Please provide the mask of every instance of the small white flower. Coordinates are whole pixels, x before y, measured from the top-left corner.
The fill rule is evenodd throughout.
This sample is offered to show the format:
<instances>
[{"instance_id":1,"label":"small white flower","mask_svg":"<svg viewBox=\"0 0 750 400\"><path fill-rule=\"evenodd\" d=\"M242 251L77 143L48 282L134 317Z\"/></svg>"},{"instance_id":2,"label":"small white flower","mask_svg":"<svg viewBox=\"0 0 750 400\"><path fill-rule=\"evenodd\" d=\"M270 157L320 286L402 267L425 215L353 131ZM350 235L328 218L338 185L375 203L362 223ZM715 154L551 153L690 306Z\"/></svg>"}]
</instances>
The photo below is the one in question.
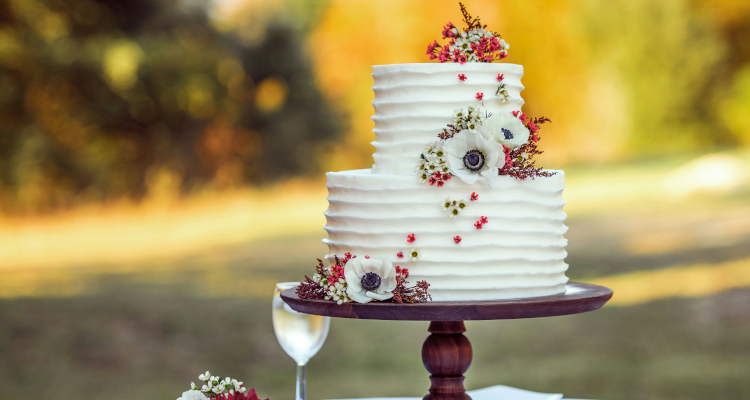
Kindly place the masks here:
<instances>
[{"instance_id":1,"label":"small white flower","mask_svg":"<svg viewBox=\"0 0 750 400\"><path fill-rule=\"evenodd\" d=\"M203 385L201 389L202 392L209 392L210 390L210 389L207 385Z\"/></svg>"},{"instance_id":2,"label":"small white flower","mask_svg":"<svg viewBox=\"0 0 750 400\"><path fill-rule=\"evenodd\" d=\"M461 211L465 211L467 208L468 210L468 203L464 200L462 199L457 202L456 207Z\"/></svg>"},{"instance_id":3,"label":"small white flower","mask_svg":"<svg viewBox=\"0 0 750 400\"><path fill-rule=\"evenodd\" d=\"M178 400L209 400L209 398L199 391L195 390L188 390L190 391L183 392L182 396L177 399Z\"/></svg>"},{"instance_id":4,"label":"small white flower","mask_svg":"<svg viewBox=\"0 0 750 400\"><path fill-rule=\"evenodd\" d=\"M448 174L446 173L450 172L450 168L448 164L446 163L441 165L440 170L443 174Z\"/></svg>"},{"instance_id":5,"label":"small white flower","mask_svg":"<svg viewBox=\"0 0 750 400\"><path fill-rule=\"evenodd\" d=\"M452 117L454 121L463 119L465 115L462 108L454 110L454 113Z\"/></svg>"},{"instance_id":6,"label":"small white flower","mask_svg":"<svg viewBox=\"0 0 750 400\"><path fill-rule=\"evenodd\" d=\"M432 173L439 169L439 168L438 164L431 162L427 164L426 171L429 171L427 172Z\"/></svg>"},{"instance_id":7,"label":"small white flower","mask_svg":"<svg viewBox=\"0 0 750 400\"><path fill-rule=\"evenodd\" d=\"M202 381L206 382L206 381L210 380L210 375L209 371L206 371L205 374L203 374L199 375L199 379Z\"/></svg>"},{"instance_id":8,"label":"small white flower","mask_svg":"<svg viewBox=\"0 0 750 400\"><path fill-rule=\"evenodd\" d=\"M504 39L500 39L499 41L501 49L506 51L508 50L510 46L509 45Z\"/></svg>"},{"instance_id":9,"label":"small white flower","mask_svg":"<svg viewBox=\"0 0 750 400\"><path fill-rule=\"evenodd\" d=\"M475 121L471 121L467 123L467 127L466 127L470 132L475 133L477 128L481 125L477 122Z\"/></svg>"},{"instance_id":10,"label":"small white flower","mask_svg":"<svg viewBox=\"0 0 750 400\"><path fill-rule=\"evenodd\" d=\"M425 148L424 153L428 154L432 154L437 147L438 147L438 143L436 142L431 142L430 144L429 142Z\"/></svg>"},{"instance_id":11,"label":"small white flower","mask_svg":"<svg viewBox=\"0 0 750 400\"><path fill-rule=\"evenodd\" d=\"M424 170L427 164L427 161L423 159L420 159L415 167L414 171L417 172Z\"/></svg>"},{"instance_id":12,"label":"small white flower","mask_svg":"<svg viewBox=\"0 0 750 400\"><path fill-rule=\"evenodd\" d=\"M424 183L428 181L431 175L425 172L423 172L420 176L420 183Z\"/></svg>"},{"instance_id":13,"label":"small white flower","mask_svg":"<svg viewBox=\"0 0 750 400\"><path fill-rule=\"evenodd\" d=\"M435 156L439 159L444 157L445 156L445 152L441 145L441 147L438 149L436 149L435 154Z\"/></svg>"},{"instance_id":14,"label":"small white flower","mask_svg":"<svg viewBox=\"0 0 750 400\"><path fill-rule=\"evenodd\" d=\"M451 218L455 218L459 215L460 211L457 206L453 205L452 205L449 210L449 213Z\"/></svg>"},{"instance_id":15,"label":"small white flower","mask_svg":"<svg viewBox=\"0 0 750 400\"><path fill-rule=\"evenodd\" d=\"M444 211L448 211L453 205L453 201L451 199L447 197L444 201L443 205L443 209Z\"/></svg>"},{"instance_id":16,"label":"small white flower","mask_svg":"<svg viewBox=\"0 0 750 400\"><path fill-rule=\"evenodd\" d=\"M418 248L412 248L409 253L412 260L412 262L416 262L417 260L421 255L420 249Z\"/></svg>"},{"instance_id":17,"label":"small white flower","mask_svg":"<svg viewBox=\"0 0 750 400\"><path fill-rule=\"evenodd\" d=\"M444 157L436 157L435 160L436 163L440 165L445 164L447 161L448 160Z\"/></svg>"}]
</instances>

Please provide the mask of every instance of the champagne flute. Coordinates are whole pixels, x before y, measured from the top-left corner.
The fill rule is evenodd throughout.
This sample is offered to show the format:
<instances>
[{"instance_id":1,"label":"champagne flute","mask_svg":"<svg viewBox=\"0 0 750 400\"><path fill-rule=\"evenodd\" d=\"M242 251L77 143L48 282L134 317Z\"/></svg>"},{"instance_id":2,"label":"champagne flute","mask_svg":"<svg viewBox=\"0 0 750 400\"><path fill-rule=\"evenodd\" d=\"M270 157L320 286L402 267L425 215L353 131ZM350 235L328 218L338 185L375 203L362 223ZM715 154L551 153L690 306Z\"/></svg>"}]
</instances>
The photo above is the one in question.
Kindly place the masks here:
<instances>
[{"instance_id":1,"label":"champagne flute","mask_svg":"<svg viewBox=\"0 0 750 400\"><path fill-rule=\"evenodd\" d=\"M327 337L331 318L322 316L300 313L290 308L280 297L280 292L298 286L300 282L285 282L276 284L272 305L272 316L275 335L282 348L297 364L296 400L306 400L307 396L306 387L306 364L321 348Z\"/></svg>"}]
</instances>

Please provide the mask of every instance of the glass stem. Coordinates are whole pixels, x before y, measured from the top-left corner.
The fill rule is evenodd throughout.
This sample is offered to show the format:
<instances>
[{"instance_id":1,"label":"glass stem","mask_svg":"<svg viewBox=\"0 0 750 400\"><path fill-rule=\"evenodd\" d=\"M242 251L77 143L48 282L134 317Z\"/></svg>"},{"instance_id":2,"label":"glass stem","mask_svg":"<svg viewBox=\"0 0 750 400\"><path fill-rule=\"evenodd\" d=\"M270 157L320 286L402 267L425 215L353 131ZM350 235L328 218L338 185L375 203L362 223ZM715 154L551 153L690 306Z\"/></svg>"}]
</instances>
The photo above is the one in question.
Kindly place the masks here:
<instances>
[{"instance_id":1,"label":"glass stem","mask_svg":"<svg viewBox=\"0 0 750 400\"><path fill-rule=\"evenodd\" d=\"M306 387L306 364L298 364L297 369L296 394L296 400L306 400L307 396Z\"/></svg>"}]
</instances>

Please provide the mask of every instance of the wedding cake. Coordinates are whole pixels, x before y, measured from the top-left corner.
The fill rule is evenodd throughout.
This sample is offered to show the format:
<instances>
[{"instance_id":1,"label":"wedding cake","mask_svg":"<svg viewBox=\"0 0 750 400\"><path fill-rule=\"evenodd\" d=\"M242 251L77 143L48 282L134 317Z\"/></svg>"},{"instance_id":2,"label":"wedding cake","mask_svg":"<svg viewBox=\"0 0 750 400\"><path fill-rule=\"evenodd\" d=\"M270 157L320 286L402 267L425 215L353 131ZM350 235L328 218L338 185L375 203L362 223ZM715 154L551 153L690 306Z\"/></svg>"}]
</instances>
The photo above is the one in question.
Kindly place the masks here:
<instances>
[{"instance_id":1,"label":"wedding cake","mask_svg":"<svg viewBox=\"0 0 750 400\"><path fill-rule=\"evenodd\" d=\"M389 299L398 276L406 275L428 284L432 301L490 300L544 296L565 292L567 277L564 200L564 171L543 170L534 165L540 126L550 119L531 118L522 113L523 66L506 63L492 63L506 58L509 45L470 17L463 33L450 23L443 29L443 38L451 41L444 46L429 44L427 54L441 63L373 65L374 116L374 165L369 169L326 173L329 207L325 210L329 268L321 268L313 279L328 300L364 302Z\"/></svg>"}]
</instances>

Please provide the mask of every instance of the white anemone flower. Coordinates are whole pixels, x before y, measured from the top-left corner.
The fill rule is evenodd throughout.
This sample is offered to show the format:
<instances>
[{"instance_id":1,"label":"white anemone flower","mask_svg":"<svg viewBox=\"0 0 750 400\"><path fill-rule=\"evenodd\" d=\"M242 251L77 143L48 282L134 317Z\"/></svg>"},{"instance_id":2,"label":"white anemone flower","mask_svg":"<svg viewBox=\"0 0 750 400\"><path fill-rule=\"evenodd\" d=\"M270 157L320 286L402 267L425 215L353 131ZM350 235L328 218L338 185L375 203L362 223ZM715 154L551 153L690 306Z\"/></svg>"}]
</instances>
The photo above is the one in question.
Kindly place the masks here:
<instances>
[{"instance_id":1,"label":"white anemone flower","mask_svg":"<svg viewBox=\"0 0 750 400\"><path fill-rule=\"evenodd\" d=\"M367 303L373 300L387 300L393 297L393 291L397 287L396 273L389 258L388 257L366 259L362 258L355 258L348 261L345 267L345 278L347 285L347 294L351 300L361 303Z\"/></svg>"},{"instance_id":2,"label":"white anemone flower","mask_svg":"<svg viewBox=\"0 0 750 400\"><path fill-rule=\"evenodd\" d=\"M453 174L463 181L469 184L473 184L481 177L492 180L497 179L498 173L496 165L499 157L498 144L486 139L481 135L477 133L473 133L467 130L463 130L455 135L450 141L446 148L448 155L448 160Z\"/></svg>"},{"instance_id":3,"label":"white anemone flower","mask_svg":"<svg viewBox=\"0 0 750 400\"><path fill-rule=\"evenodd\" d=\"M528 141L530 133L528 128L519 119L508 112L494 114L485 120L482 125L478 130L485 139L489 139L513 149L517 148L524 144Z\"/></svg>"},{"instance_id":4,"label":"white anemone flower","mask_svg":"<svg viewBox=\"0 0 750 400\"><path fill-rule=\"evenodd\" d=\"M209 400L209 398L200 391L196 390L188 390L190 391L183 392L182 396L177 399L178 400Z\"/></svg>"}]
</instances>

